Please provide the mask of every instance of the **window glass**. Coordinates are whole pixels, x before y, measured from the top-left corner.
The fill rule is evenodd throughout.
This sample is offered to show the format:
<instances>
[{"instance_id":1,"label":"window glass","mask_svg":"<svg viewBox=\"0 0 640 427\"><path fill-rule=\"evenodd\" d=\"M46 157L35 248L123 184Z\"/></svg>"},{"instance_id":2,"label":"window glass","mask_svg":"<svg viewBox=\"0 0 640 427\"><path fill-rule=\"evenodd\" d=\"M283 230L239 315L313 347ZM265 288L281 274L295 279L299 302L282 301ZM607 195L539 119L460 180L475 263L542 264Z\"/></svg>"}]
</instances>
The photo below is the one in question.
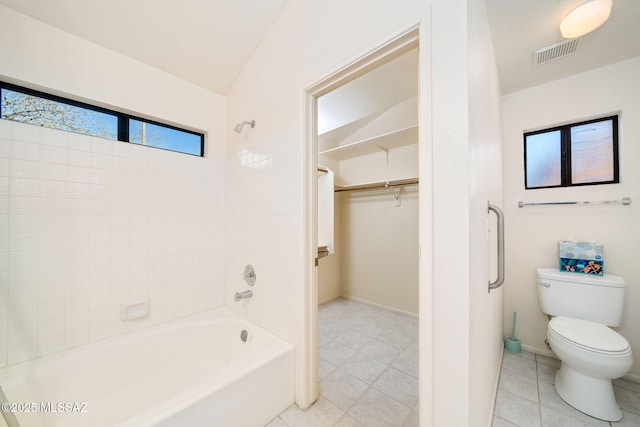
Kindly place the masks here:
<instances>
[{"instance_id":1,"label":"window glass","mask_svg":"<svg viewBox=\"0 0 640 427\"><path fill-rule=\"evenodd\" d=\"M1 88L1 118L26 123L99 137L113 140L117 140L118 130L118 119L116 115L101 112L28 94Z\"/></svg>"},{"instance_id":2,"label":"window glass","mask_svg":"<svg viewBox=\"0 0 640 427\"><path fill-rule=\"evenodd\" d=\"M202 136L199 134L192 133L156 124L146 122L134 119L129 119L129 142L144 145L195 155L201 155L202 147Z\"/></svg>"},{"instance_id":3,"label":"window glass","mask_svg":"<svg viewBox=\"0 0 640 427\"><path fill-rule=\"evenodd\" d=\"M10 120L108 139L145 145L202 157L204 149L204 134L151 121L137 119L129 114L35 90L0 81L0 119Z\"/></svg>"},{"instance_id":4,"label":"window glass","mask_svg":"<svg viewBox=\"0 0 640 427\"><path fill-rule=\"evenodd\" d=\"M612 181L614 177L613 140L613 120L604 121L575 126L571 128L571 162L572 184L596 182Z\"/></svg>"},{"instance_id":5,"label":"window glass","mask_svg":"<svg viewBox=\"0 0 640 427\"><path fill-rule=\"evenodd\" d=\"M525 139L526 161L526 188L532 188L545 187L561 185L562 178L561 171L561 131L556 131L527 135Z\"/></svg>"},{"instance_id":6,"label":"window glass","mask_svg":"<svg viewBox=\"0 0 640 427\"><path fill-rule=\"evenodd\" d=\"M618 134L618 115L569 124L524 134L525 164L525 189L619 183Z\"/></svg>"}]
</instances>

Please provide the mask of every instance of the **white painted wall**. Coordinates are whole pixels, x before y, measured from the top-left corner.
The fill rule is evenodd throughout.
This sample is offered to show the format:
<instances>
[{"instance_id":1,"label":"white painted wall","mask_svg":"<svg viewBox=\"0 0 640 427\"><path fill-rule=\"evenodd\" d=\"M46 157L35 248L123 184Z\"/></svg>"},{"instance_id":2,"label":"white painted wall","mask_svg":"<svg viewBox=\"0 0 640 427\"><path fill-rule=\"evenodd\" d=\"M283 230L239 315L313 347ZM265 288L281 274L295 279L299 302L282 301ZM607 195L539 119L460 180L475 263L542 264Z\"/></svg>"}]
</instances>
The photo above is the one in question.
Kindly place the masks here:
<instances>
[{"instance_id":1,"label":"white painted wall","mask_svg":"<svg viewBox=\"0 0 640 427\"><path fill-rule=\"evenodd\" d=\"M391 191L369 191L365 193L351 193L342 195L341 224L341 295L381 306L407 314L418 316L418 190L414 189L404 192L401 196L401 207L396 207Z\"/></svg>"},{"instance_id":2,"label":"white painted wall","mask_svg":"<svg viewBox=\"0 0 640 427\"><path fill-rule=\"evenodd\" d=\"M203 158L0 120L0 316L0 366L16 363L224 304L223 292L224 178L225 98L0 6L0 79L160 120L206 132L207 157ZM120 304L151 300L151 317L135 321L120 321Z\"/></svg>"},{"instance_id":3,"label":"white painted wall","mask_svg":"<svg viewBox=\"0 0 640 427\"><path fill-rule=\"evenodd\" d=\"M341 227L339 233L341 252L340 286L342 295L417 316L418 312L418 187L414 186L403 189L400 198L400 206L396 208L393 193L389 190L371 190L363 192L341 192ZM340 161L339 177L341 185L350 185L418 177L418 144L388 151L388 156L382 152Z\"/></svg>"},{"instance_id":4,"label":"white painted wall","mask_svg":"<svg viewBox=\"0 0 640 427\"><path fill-rule=\"evenodd\" d=\"M300 346L302 333L304 272L303 239L303 122L301 101L304 89L416 24L421 24L420 125L424 147L420 154L421 177L427 179L421 189L420 239L422 250L420 285L421 323L421 424L426 425L488 425L491 397L495 391L497 366L496 353L501 341L490 322L485 333L470 327L500 312L500 307L483 299L471 302L477 286L485 290L486 276L472 271L471 255L479 255L483 265L488 265L485 235L486 201L478 201L471 191L495 189L499 195L500 183L482 180L485 158L469 158L474 154L497 144L497 102L469 104L469 98L486 83L470 76L470 66L477 67L473 75L489 76L495 83L495 68L492 61L470 62L470 54L489 54L486 17L473 8L471 20L483 35L480 45L470 44L469 19L466 0L433 0L377 1L373 7L370 1L312 1L292 0L228 94L228 127L248 118L256 119L256 127L242 136L230 135L227 188L227 295L243 287L238 278L244 263L253 262L259 265L254 298L242 305L227 303L266 328ZM264 154L264 161L246 163L243 158ZM471 355L480 356L479 361L471 363ZM470 120L482 119L471 129ZM490 101L497 99L497 93L490 92ZM494 138L485 139L485 129ZM299 362L297 376L303 375ZM484 308L470 309L476 303Z\"/></svg>"},{"instance_id":5,"label":"white painted wall","mask_svg":"<svg viewBox=\"0 0 640 427\"><path fill-rule=\"evenodd\" d=\"M557 241L567 239L594 240L604 243L605 272L621 276L627 281L624 319L619 331L631 344L636 362L630 375L640 380L640 331L636 326L640 321L640 313L634 309L640 302L640 275L636 267L640 252L636 238L640 233L638 198L640 186L640 146L637 141L640 130L640 56L632 59L518 92L503 96L503 115L505 206L507 218L507 283L505 287L505 334L511 325L510 317L513 311L518 311L518 337L526 348L544 353L546 349L543 342L546 335L547 318L539 309L535 286L535 267L557 267ZM523 132L620 111L619 135L621 183L617 184L554 189L524 190ZM532 202L547 201L615 200L627 196L634 200L630 206L615 205L605 206L554 206L517 208L518 201Z\"/></svg>"},{"instance_id":6,"label":"white painted wall","mask_svg":"<svg viewBox=\"0 0 640 427\"><path fill-rule=\"evenodd\" d=\"M495 396L490 392L492 383L497 389L498 373L502 357L503 297L506 286L487 292L488 281L497 278L496 244L497 240L495 213L487 213L487 201L504 210L503 189L500 86L486 14L485 3L469 1L469 115L470 201L469 212L470 234L469 305L470 317L470 392L473 403L470 420L478 420L468 425L490 425L495 401Z\"/></svg>"}]
</instances>

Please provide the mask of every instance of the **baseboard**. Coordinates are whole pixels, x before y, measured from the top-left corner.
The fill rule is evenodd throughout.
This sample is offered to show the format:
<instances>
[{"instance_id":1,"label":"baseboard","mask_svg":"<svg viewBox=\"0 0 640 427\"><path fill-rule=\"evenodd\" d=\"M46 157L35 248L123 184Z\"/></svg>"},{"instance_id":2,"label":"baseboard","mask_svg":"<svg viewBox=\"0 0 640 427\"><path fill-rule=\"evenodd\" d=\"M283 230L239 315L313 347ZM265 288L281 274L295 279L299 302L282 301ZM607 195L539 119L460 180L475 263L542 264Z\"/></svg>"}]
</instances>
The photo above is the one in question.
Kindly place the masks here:
<instances>
[{"instance_id":1,"label":"baseboard","mask_svg":"<svg viewBox=\"0 0 640 427\"><path fill-rule=\"evenodd\" d=\"M551 350L544 348L535 347L526 345L521 345L522 349L538 355L544 356L556 359L558 358ZM632 382L640 384L640 375L634 374L628 374L624 376L623 375L622 379Z\"/></svg>"},{"instance_id":2,"label":"baseboard","mask_svg":"<svg viewBox=\"0 0 640 427\"><path fill-rule=\"evenodd\" d=\"M338 293L327 297L323 299L318 301L318 305L321 305L336 299L342 296Z\"/></svg>"},{"instance_id":3,"label":"baseboard","mask_svg":"<svg viewBox=\"0 0 640 427\"><path fill-rule=\"evenodd\" d=\"M536 347L523 344L522 343L521 347L523 350L536 354L556 359L558 359L556 355L550 350L545 347L545 348Z\"/></svg>"},{"instance_id":4,"label":"baseboard","mask_svg":"<svg viewBox=\"0 0 640 427\"><path fill-rule=\"evenodd\" d=\"M342 294L341 293L340 297L346 299L352 300L373 306L379 307L384 309L417 319L419 318L419 314L409 312L392 307L362 299Z\"/></svg>"},{"instance_id":5,"label":"baseboard","mask_svg":"<svg viewBox=\"0 0 640 427\"><path fill-rule=\"evenodd\" d=\"M624 376L623 375L622 379L627 380L631 382L638 383L640 383L640 375L632 374L628 374Z\"/></svg>"}]
</instances>

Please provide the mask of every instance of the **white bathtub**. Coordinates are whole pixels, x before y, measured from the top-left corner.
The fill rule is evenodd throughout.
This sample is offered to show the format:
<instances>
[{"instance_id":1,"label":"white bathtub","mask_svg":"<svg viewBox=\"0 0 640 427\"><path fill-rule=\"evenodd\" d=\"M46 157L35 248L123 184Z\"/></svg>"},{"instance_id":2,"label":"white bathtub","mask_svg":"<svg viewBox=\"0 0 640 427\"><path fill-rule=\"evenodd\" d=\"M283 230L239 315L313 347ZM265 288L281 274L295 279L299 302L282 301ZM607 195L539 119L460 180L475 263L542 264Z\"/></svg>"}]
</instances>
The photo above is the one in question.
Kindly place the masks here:
<instances>
[{"instance_id":1,"label":"white bathtub","mask_svg":"<svg viewBox=\"0 0 640 427\"><path fill-rule=\"evenodd\" d=\"M294 402L294 353L291 345L246 321L226 308L219 308L140 331L106 340L49 357L0 370L0 383L10 405L22 427L39 426L93 426L167 426L207 426L262 427ZM242 330L248 330L248 339L243 343L240 337Z\"/></svg>"}]
</instances>

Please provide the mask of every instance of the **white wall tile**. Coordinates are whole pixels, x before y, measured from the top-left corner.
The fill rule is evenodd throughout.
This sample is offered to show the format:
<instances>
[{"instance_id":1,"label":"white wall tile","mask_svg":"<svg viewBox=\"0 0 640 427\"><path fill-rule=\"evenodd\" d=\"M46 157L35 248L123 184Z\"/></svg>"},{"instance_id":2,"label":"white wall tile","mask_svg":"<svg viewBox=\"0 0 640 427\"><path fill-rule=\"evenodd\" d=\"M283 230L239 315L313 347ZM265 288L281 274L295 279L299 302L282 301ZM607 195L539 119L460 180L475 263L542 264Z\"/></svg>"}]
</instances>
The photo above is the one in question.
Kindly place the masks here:
<instances>
[{"instance_id":1,"label":"white wall tile","mask_svg":"<svg viewBox=\"0 0 640 427\"><path fill-rule=\"evenodd\" d=\"M9 178L9 191L12 196L36 196L38 193L38 182L36 179L26 178Z\"/></svg>"},{"instance_id":2,"label":"white wall tile","mask_svg":"<svg viewBox=\"0 0 640 427\"><path fill-rule=\"evenodd\" d=\"M39 177L43 180L47 180L64 181L67 177L68 173L68 169L66 165L66 151L64 161L65 162L56 162L48 159L49 162L43 162L39 164Z\"/></svg>"},{"instance_id":3,"label":"white wall tile","mask_svg":"<svg viewBox=\"0 0 640 427\"><path fill-rule=\"evenodd\" d=\"M58 334L60 335L51 336L39 339L38 342L38 356L44 356L62 351L64 350L64 334Z\"/></svg>"},{"instance_id":4,"label":"white wall tile","mask_svg":"<svg viewBox=\"0 0 640 427\"><path fill-rule=\"evenodd\" d=\"M65 308L63 299L56 301L38 304L38 318L40 322L50 320L50 319L61 318L63 319L62 323L64 326L64 313Z\"/></svg>"},{"instance_id":5,"label":"white wall tile","mask_svg":"<svg viewBox=\"0 0 640 427\"><path fill-rule=\"evenodd\" d=\"M13 126L14 122L4 119L0 119L0 138L11 139L12 139L13 135Z\"/></svg>"},{"instance_id":6,"label":"white wall tile","mask_svg":"<svg viewBox=\"0 0 640 427\"><path fill-rule=\"evenodd\" d=\"M65 319L63 315L60 316L43 319L38 322L38 339L40 340L44 338L50 337L63 334L65 329Z\"/></svg>"},{"instance_id":7,"label":"white wall tile","mask_svg":"<svg viewBox=\"0 0 640 427\"><path fill-rule=\"evenodd\" d=\"M43 146L53 146L68 149L68 137L69 133L61 130L48 128L42 128L42 140ZM46 160L44 156L42 160Z\"/></svg>"},{"instance_id":8,"label":"white wall tile","mask_svg":"<svg viewBox=\"0 0 640 427\"><path fill-rule=\"evenodd\" d=\"M90 167L91 165L91 153L88 151L84 151L75 149L71 150L70 148L67 153L68 164L77 166Z\"/></svg>"},{"instance_id":9,"label":"white wall tile","mask_svg":"<svg viewBox=\"0 0 640 427\"><path fill-rule=\"evenodd\" d=\"M10 162L8 158L0 157L0 176L10 176ZM2 144L2 140L0 140L0 144Z\"/></svg>"},{"instance_id":10,"label":"white wall tile","mask_svg":"<svg viewBox=\"0 0 640 427\"><path fill-rule=\"evenodd\" d=\"M11 177L28 178L38 178L39 174L39 167L40 163L35 161L24 160L14 159L11 163L9 169L10 169L9 174Z\"/></svg>"},{"instance_id":11,"label":"white wall tile","mask_svg":"<svg viewBox=\"0 0 640 427\"><path fill-rule=\"evenodd\" d=\"M8 329L0 330L0 366L27 360L224 304L224 196L224 161L189 157L133 145L20 124L15 138L14 124L0 120L0 138L6 138L0 156L5 174L0 182L0 235L5 234L6 246L0 246L0 272L10 284L0 290L10 295L18 308L5 307L5 314L15 324L24 324L29 332L20 338L14 333L10 347ZM126 301L151 299L152 315L143 321L128 323L120 320L118 307ZM205 178L216 185L202 185ZM201 254L209 254L203 266Z\"/></svg>"},{"instance_id":12,"label":"white wall tile","mask_svg":"<svg viewBox=\"0 0 640 427\"><path fill-rule=\"evenodd\" d=\"M9 236L9 246L11 251L14 252L37 251L38 247L38 235L35 233L14 233Z\"/></svg>"},{"instance_id":13,"label":"white wall tile","mask_svg":"<svg viewBox=\"0 0 640 427\"><path fill-rule=\"evenodd\" d=\"M0 195L8 195L9 193L9 185L10 179L7 177L0 177Z\"/></svg>"},{"instance_id":14,"label":"white wall tile","mask_svg":"<svg viewBox=\"0 0 640 427\"><path fill-rule=\"evenodd\" d=\"M41 148L42 161L45 162L57 164L66 164L68 161L68 151L66 147L43 145Z\"/></svg>"},{"instance_id":15,"label":"white wall tile","mask_svg":"<svg viewBox=\"0 0 640 427\"><path fill-rule=\"evenodd\" d=\"M12 152L11 154L12 158L17 159L35 161L40 161L40 146L34 143L25 142L17 140L14 140L12 144Z\"/></svg>"},{"instance_id":16,"label":"white wall tile","mask_svg":"<svg viewBox=\"0 0 640 427\"><path fill-rule=\"evenodd\" d=\"M0 157L4 158L8 158L12 157L12 153L13 151L12 147L13 143L11 139L1 138L0 139Z\"/></svg>"},{"instance_id":17,"label":"white wall tile","mask_svg":"<svg viewBox=\"0 0 640 427\"><path fill-rule=\"evenodd\" d=\"M0 191L0 214L5 215L9 213L9 197L6 195L2 195Z\"/></svg>"},{"instance_id":18,"label":"white wall tile","mask_svg":"<svg viewBox=\"0 0 640 427\"><path fill-rule=\"evenodd\" d=\"M91 143L92 137L86 135L70 132L68 134L68 149L72 150L91 151L92 146Z\"/></svg>"},{"instance_id":19,"label":"white wall tile","mask_svg":"<svg viewBox=\"0 0 640 427\"><path fill-rule=\"evenodd\" d=\"M8 346L8 351L7 364L10 365L21 363L34 358L37 356L37 341L32 341L26 343Z\"/></svg>"},{"instance_id":20,"label":"white wall tile","mask_svg":"<svg viewBox=\"0 0 640 427\"><path fill-rule=\"evenodd\" d=\"M91 137L90 145L91 147L91 151L95 153L107 154L111 155L113 153L113 149L114 141L109 140L95 137Z\"/></svg>"},{"instance_id":21,"label":"white wall tile","mask_svg":"<svg viewBox=\"0 0 640 427\"><path fill-rule=\"evenodd\" d=\"M38 144L41 142L42 132L42 127L13 122L13 132L12 137L14 141L28 142L29 143Z\"/></svg>"}]
</instances>

